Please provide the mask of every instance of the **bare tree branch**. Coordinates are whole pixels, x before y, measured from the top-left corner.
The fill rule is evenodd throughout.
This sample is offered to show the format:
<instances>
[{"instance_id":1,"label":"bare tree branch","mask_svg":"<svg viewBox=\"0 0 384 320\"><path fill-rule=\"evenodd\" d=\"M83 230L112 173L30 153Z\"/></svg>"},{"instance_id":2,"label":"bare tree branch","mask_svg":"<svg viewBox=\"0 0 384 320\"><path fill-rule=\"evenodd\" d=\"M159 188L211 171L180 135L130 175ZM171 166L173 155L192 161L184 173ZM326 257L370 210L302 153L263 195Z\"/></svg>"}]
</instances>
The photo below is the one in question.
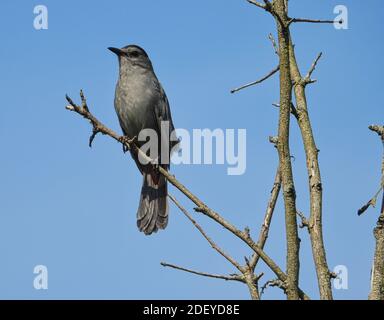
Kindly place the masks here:
<instances>
[{"instance_id":1,"label":"bare tree branch","mask_svg":"<svg viewBox=\"0 0 384 320\"><path fill-rule=\"evenodd\" d=\"M249 87L255 85L259 84L263 82L279 71L280 67L280 65L278 65L266 75L260 79L257 80L241 86L237 88L232 89L230 92L233 93ZM278 49L276 42L271 33L270 33L268 37L270 40L274 49L275 54L279 56Z\"/></svg>"},{"instance_id":2,"label":"bare tree branch","mask_svg":"<svg viewBox=\"0 0 384 320\"><path fill-rule=\"evenodd\" d=\"M272 44L274 51L276 55L279 55L279 50L275 40L272 34L270 33L268 37Z\"/></svg>"},{"instance_id":3,"label":"bare tree branch","mask_svg":"<svg viewBox=\"0 0 384 320\"><path fill-rule=\"evenodd\" d=\"M372 198L364 205L358 210L358 214L359 216L363 214L370 206L375 207L377 202L377 199L380 193L383 189L383 185L382 187L381 185L379 189Z\"/></svg>"},{"instance_id":4,"label":"bare tree branch","mask_svg":"<svg viewBox=\"0 0 384 320\"><path fill-rule=\"evenodd\" d=\"M314 61L306 76L304 78L304 82L306 83L310 83L315 81L316 80L311 80L311 76L314 71L316 67L318 62L320 59L322 55L322 52L320 52Z\"/></svg>"},{"instance_id":5,"label":"bare tree branch","mask_svg":"<svg viewBox=\"0 0 384 320\"><path fill-rule=\"evenodd\" d=\"M308 177L310 193L311 208L310 219L310 234L313 254L318 280L321 299L332 299L331 281L331 275L327 264L322 232L322 186L318 160L318 150L315 143L308 113L307 104L305 93L305 88L307 84L317 81L310 79L311 75L315 69L318 61L321 55L316 59L308 73L307 78L302 78L298 68L294 52L294 46L290 40L289 29L290 24L298 22L321 23L334 23L334 20L319 20L288 17L288 1L284 0L273 0L273 6L264 9L273 15L278 23L279 49L274 51L279 53L280 57L280 79L288 72L284 72L282 62L287 60L280 56L285 54L282 50L282 42L285 48L286 37L289 37L289 60L290 72L295 84L294 90L297 103L297 108L290 108L291 113L294 114L297 120L302 134L307 161ZM279 105L280 116L288 103L288 99L285 99L285 107L282 101ZM278 144L279 146L288 144L282 139L279 130ZM293 288L293 281L287 281L289 294L289 288ZM291 234L294 234L293 228L294 222L291 220ZM281 80L281 86L288 81L286 76L285 82ZM285 174L283 172L283 189L285 184L284 179ZM290 248L298 248L297 244ZM289 269L287 270L288 277L290 275ZM287 97L289 90L285 90ZM291 257L296 256L291 252ZM286 209L286 219L287 217L287 207ZM339 23L343 23L340 19ZM288 257L287 264L289 266ZM293 214L292 209L291 219Z\"/></svg>"},{"instance_id":6,"label":"bare tree branch","mask_svg":"<svg viewBox=\"0 0 384 320\"><path fill-rule=\"evenodd\" d=\"M122 136L120 136L100 122L89 110L89 108L79 107L67 96L67 100L70 104L66 109L77 113L91 122L93 129L103 134L108 135L128 148L132 148L134 152L136 152L144 159L150 163L174 186L180 191L196 205L195 211L203 213L218 223L246 243L250 248L254 250L267 265L282 281L286 280L287 276L273 260L260 248L257 245L252 239L247 232L241 231L234 226L217 213L211 209L203 202L182 184L171 174L166 170L160 166L156 166L151 158L149 158L133 141L135 140ZM306 300L310 298L301 290L299 290L301 298Z\"/></svg>"},{"instance_id":7,"label":"bare tree branch","mask_svg":"<svg viewBox=\"0 0 384 320\"><path fill-rule=\"evenodd\" d=\"M233 89L229 92L234 93L236 92L254 85L260 84L261 83L269 78L277 72L279 71L279 66L276 67L266 75L260 79L247 84L241 86L237 88Z\"/></svg>"},{"instance_id":8,"label":"bare tree branch","mask_svg":"<svg viewBox=\"0 0 384 320\"><path fill-rule=\"evenodd\" d=\"M257 280L263 275L255 276L253 270L249 266L245 267L242 266L229 255L220 248L217 245L206 233L200 225L195 221L191 215L172 195L167 195L174 203L184 214L199 231L202 235L208 242L214 250L215 250L220 254L241 272L242 276L242 280L248 287L251 297L255 300L259 300L260 298L257 285Z\"/></svg>"},{"instance_id":9,"label":"bare tree branch","mask_svg":"<svg viewBox=\"0 0 384 320\"><path fill-rule=\"evenodd\" d=\"M164 262L159 263L164 267L168 267L183 271L194 274L206 277L221 279L229 281L234 281L245 282L242 276L240 275L227 275L229 276L224 275L214 274L203 272L193 270Z\"/></svg>"},{"instance_id":10,"label":"bare tree branch","mask_svg":"<svg viewBox=\"0 0 384 320\"><path fill-rule=\"evenodd\" d=\"M302 212L298 211L297 214L300 218L301 219L301 223L300 228L304 228L305 227L309 228L309 223L307 219Z\"/></svg>"},{"instance_id":11,"label":"bare tree branch","mask_svg":"<svg viewBox=\"0 0 384 320\"><path fill-rule=\"evenodd\" d=\"M288 26L287 19L288 8L287 7L287 0L283 0L283 4L282 4L284 8L283 12L277 12L277 10L275 10L275 3L278 2L274 0L271 4L271 2L267 0L264 0L264 5L257 1L253 0L248 0L246 1L261 8L270 13L276 20L276 21L280 23L280 25L287 27Z\"/></svg>"},{"instance_id":12,"label":"bare tree branch","mask_svg":"<svg viewBox=\"0 0 384 320\"><path fill-rule=\"evenodd\" d=\"M382 203L382 209L375 228L373 233L376 241L375 248L371 279L371 290L368 299L371 300L384 300L384 193Z\"/></svg>"},{"instance_id":13,"label":"bare tree branch","mask_svg":"<svg viewBox=\"0 0 384 320\"><path fill-rule=\"evenodd\" d=\"M368 128L372 131L377 133L378 135L382 137L382 141L384 138L383 139L384 134L384 126L374 125L370 125Z\"/></svg>"},{"instance_id":14,"label":"bare tree branch","mask_svg":"<svg viewBox=\"0 0 384 320\"><path fill-rule=\"evenodd\" d=\"M289 29L287 21L286 9L284 0L274 0L274 10L277 23L279 48L280 72L280 109L278 132L278 142L279 164L282 181L285 211L285 217L287 249L287 278L285 282L287 285L287 298L291 300L295 300L299 299L298 283L299 283L299 241L296 214L296 195L293 177L290 151L289 144L289 129L290 123L291 101L292 83L290 70L289 51Z\"/></svg>"},{"instance_id":15,"label":"bare tree branch","mask_svg":"<svg viewBox=\"0 0 384 320\"><path fill-rule=\"evenodd\" d=\"M254 0L247 0L249 3L254 5L265 10L266 9L266 5Z\"/></svg>"},{"instance_id":16,"label":"bare tree branch","mask_svg":"<svg viewBox=\"0 0 384 320\"><path fill-rule=\"evenodd\" d=\"M264 220L260 231L259 238L257 244L259 247L263 249L265 244L268 237L270 225L273 215L278 197L281 187L281 177L279 168L277 168L273 186L270 197L265 214ZM260 257L255 253L254 253L251 259L250 264L250 268L254 271Z\"/></svg>"},{"instance_id":17,"label":"bare tree branch","mask_svg":"<svg viewBox=\"0 0 384 320\"><path fill-rule=\"evenodd\" d=\"M235 235L242 240L256 252L260 257L282 281L286 281L287 276L271 258L267 256L263 250L257 246L257 245L249 235L249 231L248 233L247 230L243 231L238 230L237 228L227 221L222 217L207 207L197 207L194 211L200 212L206 215L217 222ZM306 300L310 299L299 289L301 298Z\"/></svg>"},{"instance_id":18,"label":"bare tree branch","mask_svg":"<svg viewBox=\"0 0 384 320\"><path fill-rule=\"evenodd\" d=\"M322 183L318 158L318 151L315 141L309 115L305 90L307 85L303 80L297 63L292 40L290 38L289 43L290 67L291 76L295 84L294 88L294 92L296 103L296 119L299 126L304 146L306 158L308 181L308 185L310 196L310 209L309 226L308 230L310 234L312 253L315 265L321 299L332 300L331 276L327 262L322 229ZM319 59L319 55L309 72L309 74L314 70Z\"/></svg>"},{"instance_id":19,"label":"bare tree branch","mask_svg":"<svg viewBox=\"0 0 384 320\"><path fill-rule=\"evenodd\" d=\"M272 279L274 280L269 280L261 287L260 296L262 296L265 292L265 290L269 287L277 287L281 289L286 293L286 284L279 279Z\"/></svg>"},{"instance_id":20,"label":"bare tree branch","mask_svg":"<svg viewBox=\"0 0 384 320\"><path fill-rule=\"evenodd\" d=\"M298 114L296 108L292 102L291 104L291 109L290 111L292 115L294 115L296 119L298 118ZM272 103L272 106L275 106L276 108L280 108L280 104L276 103Z\"/></svg>"},{"instance_id":21,"label":"bare tree branch","mask_svg":"<svg viewBox=\"0 0 384 320\"><path fill-rule=\"evenodd\" d=\"M169 194L168 196L171 200L180 210L191 222L208 242L214 250L215 250L234 266L236 268L242 273L246 272L245 271L243 267L235 260L228 254L225 252L219 247L217 245L206 233L200 225L195 221L191 215L176 199L176 198Z\"/></svg>"},{"instance_id":22,"label":"bare tree branch","mask_svg":"<svg viewBox=\"0 0 384 320\"><path fill-rule=\"evenodd\" d=\"M369 296L369 300L384 300L384 191L382 197L381 208L379 217L375 228L373 233L376 241L375 248L373 263L371 283L371 290ZM381 186L380 190L384 188L384 126L372 125L368 127L371 131L376 132L380 136L383 147L382 163L381 170ZM379 196L377 192L376 197Z\"/></svg>"},{"instance_id":23,"label":"bare tree branch","mask_svg":"<svg viewBox=\"0 0 384 320\"><path fill-rule=\"evenodd\" d=\"M318 23L322 24L323 23L328 24L332 24L336 22L333 20L327 20L315 19L297 18L289 18L289 24L294 23ZM341 25L342 21L342 20L340 20L339 22Z\"/></svg>"}]
</instances>

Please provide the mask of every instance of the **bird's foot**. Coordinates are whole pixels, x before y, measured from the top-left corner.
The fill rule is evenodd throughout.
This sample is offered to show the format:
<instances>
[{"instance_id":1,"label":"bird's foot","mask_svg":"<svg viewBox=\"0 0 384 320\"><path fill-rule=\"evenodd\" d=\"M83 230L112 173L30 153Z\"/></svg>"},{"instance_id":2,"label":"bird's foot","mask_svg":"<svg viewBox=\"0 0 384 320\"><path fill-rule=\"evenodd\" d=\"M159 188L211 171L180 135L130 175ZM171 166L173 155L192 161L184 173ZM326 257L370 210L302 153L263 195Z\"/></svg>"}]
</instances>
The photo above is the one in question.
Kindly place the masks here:
<instances>
[{"instance_id":1,"label":"bird's foot","mask_svg":"<svg viewBox=\"0 0 384 320\"><path fill-rule=\"evenodd\" d=\"M123 152L126 153L129 149L130 151L130 147L137 139L137 137L135 136L132 138L131 139L126 136L121 136L119 139L123 146Z\"/></svg>"},{"instance_id":2,"label":"bird's foot","mask_svg":"<svg viewBox=\"0 0 384 320\"><path fill-rule=\"evenodd\" d=\"M128 143L131 144L136 142L137 140L137 136L132 137L134 138L128 139Z\"/></svg>"}]
</instances>

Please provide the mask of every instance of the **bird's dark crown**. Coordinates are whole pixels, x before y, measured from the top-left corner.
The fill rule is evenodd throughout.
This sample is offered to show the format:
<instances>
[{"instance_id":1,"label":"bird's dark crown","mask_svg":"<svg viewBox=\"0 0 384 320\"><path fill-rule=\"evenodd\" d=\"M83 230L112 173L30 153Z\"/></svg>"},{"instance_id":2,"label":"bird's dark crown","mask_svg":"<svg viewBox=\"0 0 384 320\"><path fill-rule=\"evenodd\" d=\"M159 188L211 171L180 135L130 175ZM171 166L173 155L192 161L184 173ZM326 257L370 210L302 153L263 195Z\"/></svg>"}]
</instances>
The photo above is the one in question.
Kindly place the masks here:
<instances>
[{"instance_id":1,"label":"bird's dark crown","mask_svg":"<svg viewBox=\"0 0 384 320\"><path fill-rule=\"evenodd\" d=\"M121 50L130 53L128 52L136 51L134 50L138 51L145 56L148 57L148 55L144 49L137 45L131 44L132 45L128 45L122 48Z\"/></svg>"}]
</instances>

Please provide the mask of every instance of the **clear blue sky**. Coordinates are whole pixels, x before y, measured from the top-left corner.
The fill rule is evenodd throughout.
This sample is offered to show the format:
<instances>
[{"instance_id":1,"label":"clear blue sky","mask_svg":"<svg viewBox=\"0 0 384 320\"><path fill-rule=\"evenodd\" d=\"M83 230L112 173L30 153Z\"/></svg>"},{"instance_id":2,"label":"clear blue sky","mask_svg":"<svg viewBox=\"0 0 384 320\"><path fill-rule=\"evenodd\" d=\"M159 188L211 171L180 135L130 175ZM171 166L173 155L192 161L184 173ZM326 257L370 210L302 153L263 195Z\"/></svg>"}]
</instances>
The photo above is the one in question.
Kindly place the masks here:
<instances>
[{"instance_id":1,"label":"clear blue sky","mask_svg":"<svg viewBox=\"0 0 384 320\"><path fill-rule=\"evenodd\" d=\"M248 226L257 238L275 172L278 156L266 137L276 134L278 112L270 103L278 101L278 77L234 95L228 93L231 88L262 76L276 65L277 61L267 35L275 30L272 18L244 0L176 1L14 1L2 1L0 67L1 106L0 111L0 298L93 298L132 299L219 298L249 299L247 288L240 284L204 278L161 267L160 260L208 272L229 274L236 271L213 251L193 226L175 207L171 205L170 222L166 231L146 237L136 229L136 215L141 179L130 157L121 153L121 146L107 137L98 136L91 150L87 146L90 128L86 121L64 109L66 92L78 101L78 91L83 87L94 114L112 129L120 130L113 106L114 89L117 76L117 60L106 47L137 43L147 50L169 98L176 128L247 128L247 172L241 176L228 176L224 165L189 165L173 167L172 172L208 204L240 228ZM371 210L365 215L357 218L356 211L378 189L382 147L377 136L366 129L369 124L382 122L383 35L384 3L378 0L367 2L344 0L349 10L349 30L336 31L331 25L295 25L292 29L301 68L305 73L319 51L325 53L313 75L319 82L308 88L308 102L319 149L324 188L324 233L330 267L345 265L349 272L349 290L334 290L335 297L365 299L369 291L369 277L374 245L372 231L378 215L378 209ZM292 121L291 139L298 208L308 215L308 198L305 160L297 125ZM317 1L291 0L291 16L333 19L333 7L341 2L331 0ZM283 212L280 199L265 251L284 268L285 244ZM243 244L204 217L194 214L214 239L239 260L252 253ZM313 298L318 297L314 270L306 230L299 230L302 241L300 286ZM38 4L46 4L49 14L49 29L38 31L33 28L33 7ZM33 289L33 267L40 264L47 265L49 273L49 290ZM278 289L267 290L265 298L285 298ZM258 272L265 271L264 282L274 277L260 261ZM171 186L169 190L191 210L192 206Z\"/></svg>"}]
</instances>

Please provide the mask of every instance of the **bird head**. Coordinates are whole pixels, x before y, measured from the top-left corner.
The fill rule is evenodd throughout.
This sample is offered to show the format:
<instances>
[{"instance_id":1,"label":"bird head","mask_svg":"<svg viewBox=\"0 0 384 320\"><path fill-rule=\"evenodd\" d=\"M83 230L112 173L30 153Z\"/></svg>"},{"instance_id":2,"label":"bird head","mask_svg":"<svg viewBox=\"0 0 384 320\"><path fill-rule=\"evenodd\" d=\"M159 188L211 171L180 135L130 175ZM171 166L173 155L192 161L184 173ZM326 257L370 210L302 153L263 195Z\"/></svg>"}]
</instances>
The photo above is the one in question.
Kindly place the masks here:
<instances>
[{"instance_id":1,"label":"bird head","mask_svg":"<svg viewBox=\"0 0 384 320\"><path fill-rule=\"evenodd\" d=\"M124 65L137 67L151 70L153 69L152 64L145 50L140 47L136 45L128 45L120 49L112 47L107 48L117 55L119 60L120 66Z\"/></svg>"}]
</instances>

